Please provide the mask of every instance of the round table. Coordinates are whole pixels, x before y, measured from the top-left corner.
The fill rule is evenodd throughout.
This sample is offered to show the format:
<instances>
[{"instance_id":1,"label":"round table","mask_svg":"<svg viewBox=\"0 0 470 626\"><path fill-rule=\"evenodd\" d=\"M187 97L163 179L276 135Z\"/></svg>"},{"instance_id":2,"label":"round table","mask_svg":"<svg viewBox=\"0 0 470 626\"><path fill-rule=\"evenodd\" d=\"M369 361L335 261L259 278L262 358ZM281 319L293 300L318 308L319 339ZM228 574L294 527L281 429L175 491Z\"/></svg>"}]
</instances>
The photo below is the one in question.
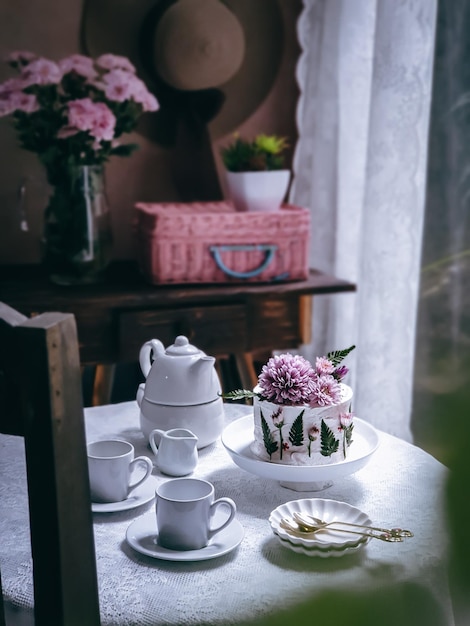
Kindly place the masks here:
<instances>
[{"instance_id":1,"label":"round table","mask_svg":"<svg viewBox=\"0 0 470 626\"><path fill-rule=\"evenodd\" d=\"M220 440L199 451L198 466L192 475L210 480L215 486L216 497L229 496L237 503L237 518L244 530L244 537L237 549L215 559L195 562L164 561L140 554L128 545L125 538L128 526L141 515L153 515L153 501L131 510L112 513L94 513L94 526L100 599L103 626L178 624L240 624L244 622L279 624L290 617L300 623L305 615L322 617L321 624L341 624L344 610L353 625L355 609L364 625L377 600L384 609L381 626L385 626L393 608L403 620L389 623L453 626L454 619L447 572L448 547L444 503L448 470L422 449L379 431L379 447L364 468L339 480L326 490L309 493L292 491L272 480L252 475L234 464ZM359 551L336 558L313 558L296 553L281 545L268 524L269 512L284 502L306 497L331 499L346 502L362 510L379 526L397 525L413 530L416 536L401 543L388 543L372 540ZM0 556L5 596L10 624L32 624L32 586L26 506L26 489L19 487L18 473L25 471L21 440L16 437L0 436L0 536L5 538L14 527L14 540L0 542ZM139 410L135 401L85 409L87 440L119 436L133 443L137 453L153 457L139 428ZM226 424L251 412L251 406L225 404ZM155 468L151 479L155 484L168 479Z\"/></svg>"}]
</instances>

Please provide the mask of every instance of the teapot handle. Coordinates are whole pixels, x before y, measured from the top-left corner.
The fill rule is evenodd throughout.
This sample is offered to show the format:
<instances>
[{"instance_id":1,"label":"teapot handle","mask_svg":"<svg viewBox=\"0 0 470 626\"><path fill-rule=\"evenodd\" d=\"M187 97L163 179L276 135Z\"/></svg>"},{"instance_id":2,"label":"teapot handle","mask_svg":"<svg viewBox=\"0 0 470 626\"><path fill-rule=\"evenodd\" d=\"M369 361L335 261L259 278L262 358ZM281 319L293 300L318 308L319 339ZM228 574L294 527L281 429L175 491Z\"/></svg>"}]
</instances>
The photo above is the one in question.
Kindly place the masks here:
<instances>
[{"instance_id":1,"label":"teapot handle","mask_svg":"<svg viewBox=\"0 0 470 626\"><path fill-rule=\"evenodd\" d=\"M159 353L164 353L164 347L161 341L157 339L153 339L146 342L142 347L139 354L139 361L142 372L146 379L150 371L152 363L151 360L151 356L152 352Z\"/></svg>"}]
</instances>

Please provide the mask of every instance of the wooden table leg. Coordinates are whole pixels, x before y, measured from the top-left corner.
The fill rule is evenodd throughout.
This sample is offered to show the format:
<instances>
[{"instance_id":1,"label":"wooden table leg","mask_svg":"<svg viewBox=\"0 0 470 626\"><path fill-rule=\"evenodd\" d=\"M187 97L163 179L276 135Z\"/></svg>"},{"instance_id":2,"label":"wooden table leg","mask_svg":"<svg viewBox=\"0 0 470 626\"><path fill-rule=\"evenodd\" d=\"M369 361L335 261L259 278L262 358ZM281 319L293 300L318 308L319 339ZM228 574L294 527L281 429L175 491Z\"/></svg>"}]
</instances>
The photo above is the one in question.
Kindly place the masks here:
<instances>
[{"instance_id":1,"label":"wooden table leg","mask_svg":"<svg viewBox=\"0 0 470 626\"><path fill-rule=\"evenodd\" d=\"M299 327L301 339L303 344L309 344L312 340L312 323L313 301L313 296L305 295L299 297Z\"/></svg>"},{"instance_id":2,"label":"wooden table leg","mask_svg":"<svg viewBox=\"0 0 470 626\"><path fill-rule=\"evenodd\" d=\"M244 389L251 390L256 386L258 379L253 360L253 356L251 352L235 353L235 357L240 378Z\"/></svg>"},{"instance_id":3,"label":"wooden table leg","mask_svg":"<svg viewBox=\"0 0 470 626\"><path fill-rule=\"evenodd\" d=\"M98 365L96 366L92 397L92 406L98 406L110 403L116 365L114 364L108 364L104 365Z\"/></svg>"}]
</instances>

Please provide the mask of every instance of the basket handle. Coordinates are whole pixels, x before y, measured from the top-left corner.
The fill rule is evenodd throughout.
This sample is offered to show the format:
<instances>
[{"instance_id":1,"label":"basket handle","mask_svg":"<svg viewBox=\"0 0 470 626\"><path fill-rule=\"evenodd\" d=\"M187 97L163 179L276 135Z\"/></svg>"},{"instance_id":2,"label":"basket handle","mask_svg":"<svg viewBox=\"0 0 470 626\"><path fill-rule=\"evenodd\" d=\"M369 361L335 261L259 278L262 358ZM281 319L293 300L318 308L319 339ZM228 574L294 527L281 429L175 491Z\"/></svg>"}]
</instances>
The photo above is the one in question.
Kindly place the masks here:
<instances>
[{"instance_id":1,"label":"basket handle","mask_svg":"<svg viewBox=\"0 0 470 626\"><path fill-rule=\"evenodd\" d=\"M278 247L277 245L261 244L249 244L245 245L241 244L229 245L211 246L210 250L219 268L228 275L235 278L249 278L254 277L262 273L267 268L274 258L275 253ZM238 272L227 267L222 260L221 255L222 252L235 251L265 251L264 261L256 268L246 272Z\"/></svg>"}]
</instances>

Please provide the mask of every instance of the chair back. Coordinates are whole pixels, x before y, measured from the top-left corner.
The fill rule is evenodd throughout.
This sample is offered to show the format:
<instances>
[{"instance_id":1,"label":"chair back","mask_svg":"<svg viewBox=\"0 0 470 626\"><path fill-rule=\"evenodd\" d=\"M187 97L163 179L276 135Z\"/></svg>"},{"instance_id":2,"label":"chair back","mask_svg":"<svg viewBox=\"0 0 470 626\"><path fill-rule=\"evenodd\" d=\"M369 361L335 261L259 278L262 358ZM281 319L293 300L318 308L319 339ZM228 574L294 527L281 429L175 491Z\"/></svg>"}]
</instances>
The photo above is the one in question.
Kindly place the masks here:
<instances>
[{"instance_id":1,"label":"chair back","mask_svg":"<svg viewBox=\"0 0 470 626\"><path fill-rule=\"evenodd\" d=\"M36 626L98 626L100 622L96 567L86 449L79 351L75 319L72 314L45 313L29 319L0 301L0 433L24 437L34 591L34 613ZM0 577L0 625L5 624Z\"/></svg>"}]
</instances>

